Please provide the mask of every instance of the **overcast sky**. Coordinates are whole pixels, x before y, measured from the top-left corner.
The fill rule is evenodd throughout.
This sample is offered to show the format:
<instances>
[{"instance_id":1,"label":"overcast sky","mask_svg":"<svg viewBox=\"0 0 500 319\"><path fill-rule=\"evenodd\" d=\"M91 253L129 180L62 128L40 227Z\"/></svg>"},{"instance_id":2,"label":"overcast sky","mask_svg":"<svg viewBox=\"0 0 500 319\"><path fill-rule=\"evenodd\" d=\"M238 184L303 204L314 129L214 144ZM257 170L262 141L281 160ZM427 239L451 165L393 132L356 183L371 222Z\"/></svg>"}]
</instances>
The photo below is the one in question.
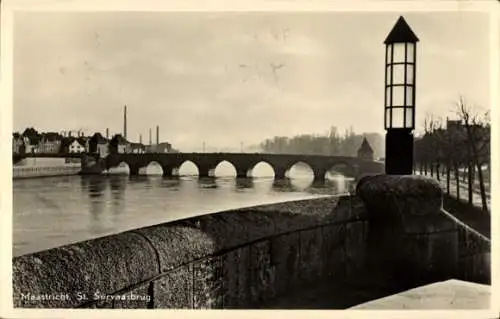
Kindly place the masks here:
<instances>
[{"instance_id":1,"label":"overcast sky","mask_svg":"<svg viewBox=\"0 0 500 319\"><path fill-rule=\"evenodd\" d=\"M209 148L239 147L242 140L247 146L277 135L289 136L305 133L324 133L332 125L342 131L352 125L355 132L383 132L384 39L399 16L395 13L186 13L166 12L160 13L130 12L53 13L16 13L14 29L14 130L21 131L29 125L43 131L54 131L83 129L89 134L109 128L111 133L121 133L123 125L123 105L128 105L128 139L136 141L142 133L144 142L148 142L149 128L160 125L160 140L169 142L184 151L200 150L204 140ZM417 74L417 124L421 125L426 113L432 113L445 117L460 94L473 103L489 109L489 75L488 16L481 13L441 13L404 13L405 18L419 38Z\"/></svg>"}]
</instances>

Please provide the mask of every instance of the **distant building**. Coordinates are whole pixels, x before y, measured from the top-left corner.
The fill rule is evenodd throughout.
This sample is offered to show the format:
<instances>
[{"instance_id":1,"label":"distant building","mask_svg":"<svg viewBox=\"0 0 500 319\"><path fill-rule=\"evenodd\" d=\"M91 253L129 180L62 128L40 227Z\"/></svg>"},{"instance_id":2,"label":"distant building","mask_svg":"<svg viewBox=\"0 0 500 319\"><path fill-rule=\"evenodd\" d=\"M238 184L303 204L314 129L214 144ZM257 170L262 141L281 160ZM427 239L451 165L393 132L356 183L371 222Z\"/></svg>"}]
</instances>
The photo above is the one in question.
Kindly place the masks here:
<instances>
[{"instance_id":1,"label":"distant building","mask_svg":"<svg viewBox=\"0 0 500 319\"><path fill-rule=\"evenodd\" d=\"M68 150L70 154L71 153L79 153L86 152L85 143L83 146L81 143L82 141L77 140L79 139L74 139L69 146Z\"/></svg>"},{"instance_id":2,"label":"distant building","mask_svg":"<svg viewBox=\"0 0 500 319\"><path fill-rule=\"evenodd\" d=\"M358 158L373 161L374 159L374 154L373 150L365 137L357 153L358 153Z\"/></svg>"},{"instance_id":3,"label":"distant building","mask_svg":"<svg viewBox=\"0 0 500 319\"><path fill-rule=\"evenodd\" d=\"M146 152L149 153L172 153L173 149L171 144L167 142L162 142L162 143L144 146L146 147Z\"/></svg>"},{"instance_id":4,"label":"distant building","mask_svg":"<svg viewBox=\"0 0 500 319\"><path fill-rule=\"evenodd\" d=\"M23 137L21 135L17 134L13 134L12 147L12 153L15 154L19 154L24 152L25 150L26 149L22 150L25 146L25 142Z\"/></svg>"},{"instance_id":5,"label":"distant building","mask_svg":"<svg viewBox=\"0 0 500 319\"><path fill-rule=\"evenodd\" d=\"M137 153L141 154L146 152L146 146L141 143L130 143L130 152L133 153Z\"/></svg>"},{"instance_id":6,"label":"distant building","mask_svg":"<svg viewBox=\"0 0 500 319\"><path fill-rule=\"evenodd\" d=\"M61 136L57 133L46 133L39 142L37 146L36 151L37 153L50 154L55 154L59 153L61 147L61 143L62 141Z\"/></svg>"},{"instance_id":7,"label":"distant building","mask_svg":"<svg viewBox=\"0 0 500 319\"><path fill-rule=\"evenodd\" d=\"M172 150L172 146L171 144L167 142L162 142L164 143L159 143L157 146L157 151L161 153L170 153Z\"/></svg>"},{"instance_id":8,"label":"distant building","mask_svg":"<svg viewBox=\"0 0 500 319\"><path fill-rule=\"evenodd\" d=\"M115 139L116 139L117 147L116 152L120 154L132 152L131 143L126 140L120 133L119 135L115 135L112 140Z\"/></svg>"}]
</instances>

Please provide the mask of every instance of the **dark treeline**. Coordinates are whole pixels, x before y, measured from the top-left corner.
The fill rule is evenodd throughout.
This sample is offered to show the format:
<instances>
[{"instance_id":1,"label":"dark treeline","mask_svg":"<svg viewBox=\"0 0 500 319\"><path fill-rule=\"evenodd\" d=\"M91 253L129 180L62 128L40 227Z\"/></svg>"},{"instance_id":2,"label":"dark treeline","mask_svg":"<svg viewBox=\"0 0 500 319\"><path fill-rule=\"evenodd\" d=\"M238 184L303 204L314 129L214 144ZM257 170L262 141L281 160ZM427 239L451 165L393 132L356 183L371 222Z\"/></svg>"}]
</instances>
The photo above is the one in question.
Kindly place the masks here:
<instances>
[{"instance_id":1,"label":"dark treeline","mask_svg":"<svg viewBox=\"0 0 500 319\"><path fill-rule=\"evenodd\" d=\"M352 129L346 131L340 135L335 127L331 127L330 131L322 135L318 134L305 134L289 137L277 136L273 138L267 139L260 144L262 152L270 153L287 154L327 155L334 156L351 156L355 157L364 137L366 137L372 148L376 159L383 157L384 151L384 139L381 134L375 133L355 134Z\"/></svg>"},{"instance_id":2,"label":"dark treeline","mask_svg":"<svg viewBox=\"0 0 500 319\"><path fill-rule=\"evenodd\" d=\"M457 105L456 111L457 119L452 121L446 120L446 127L442 120L431 116L425 119L425 132L422 137L415 141L415 169L425 175L429 175L439 180L446 179L446 190L450 195L450 184L454 182L456 190L455 196L460 199L460 186L468 188L468 202L472 205L472 195L474 191L478 192L481 196L482 207L484 211L488 210L487 204L486 185L490 179L490 128L489 113L479 114L461 98Z\"/></svg>"}]
</instances>

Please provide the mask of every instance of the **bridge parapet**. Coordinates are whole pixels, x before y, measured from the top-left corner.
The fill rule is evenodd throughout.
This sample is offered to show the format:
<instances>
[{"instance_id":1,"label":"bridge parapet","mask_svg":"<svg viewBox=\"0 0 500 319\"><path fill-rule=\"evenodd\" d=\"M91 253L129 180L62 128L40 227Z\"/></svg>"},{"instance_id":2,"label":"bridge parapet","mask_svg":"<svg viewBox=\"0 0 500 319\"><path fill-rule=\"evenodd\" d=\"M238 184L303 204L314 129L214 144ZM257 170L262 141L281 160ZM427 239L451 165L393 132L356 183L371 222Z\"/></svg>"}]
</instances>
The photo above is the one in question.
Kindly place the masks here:
<instances>
[{"instance_id":1,"label":"bridge parapet","mask_svg":"<svg viewBox=\"0 0 500 319\"><path fill-rule=\"evenodd\" d=\"M423 284L453 278L489 284L491 280L490 265L490 240L458 220L443 209L443 195L441 187L435 180L421 176L376 175L363 178L357 185L357 193L365 204L370 215L369 252L376 252L374 256L370 256L372 267L386 269L396 275L396 279L404 283Z\"/></svg>"},{"instance_id":2,"label":"bridge parapet","mask_svg":"<svg viewBox=\"0 0 500 319\"><path fill-rule=\"evenodd\" d=\"M299 289L326 279L339 280L356 272L363 264L366 240L366 212L358 199L351 197L330 197L254 207L202 216L135 230L14 258L14 304L18 307L70 308L74 307L101 308L246 308L255 306L285 293L291 289ZM63 291L69 293L71 298L31 300L25 295L57 294ZM135 300L120 300L119 296L136 296ZM98 296L116 296L105 301ZM85 295L86 299L78 299L78 293Z\"/></svg>"},{"instance_id":3,"label":"bridge parapet","mask_svg":"<svg viewBox=\"0 0 500 319\"><path fill-rule=\"evenodd\" d=\"M319 283L331 283L333 288L339 282L359 278L382 278L386 276L396 292L428 283L452 278L486 283L490 282L490 242L452 217L441 209L442 193L432 180L418 177L398 176L375 176L362 179L357 189L359 196L331 197L260 206L207 215L139 229L13 258L13 298L16 307L68 308L73 307L102 308L245 308L260 307L280 296L285 297L298 290L303 294L306 287L314 287ZM68 293L68 298L48 299L30 298L28 292L33 296ZM339 297L350 292L343 290Z\"/></svg>"}]
</instances>

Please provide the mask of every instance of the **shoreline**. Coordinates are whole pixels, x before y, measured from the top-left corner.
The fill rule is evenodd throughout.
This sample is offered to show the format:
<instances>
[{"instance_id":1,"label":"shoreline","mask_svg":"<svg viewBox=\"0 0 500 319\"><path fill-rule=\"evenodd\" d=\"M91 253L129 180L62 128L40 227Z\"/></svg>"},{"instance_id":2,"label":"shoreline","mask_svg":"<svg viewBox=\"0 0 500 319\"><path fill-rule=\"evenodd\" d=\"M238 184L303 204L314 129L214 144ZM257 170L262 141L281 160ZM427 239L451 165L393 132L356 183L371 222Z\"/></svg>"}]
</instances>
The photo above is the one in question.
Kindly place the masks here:
<instances>
[{"instance_id":1,"label":"shoreline","mask_svg":"<svg viewBox=\"0 0 500 319\"><path fill-rule=\"evenodd\" d=\"M13 166L12 171L12 180L18 180L29 179L51 177L69 176L78 175L81 171L81 165L52 165L50 166Z\"/></svg>"}]
</instances>

